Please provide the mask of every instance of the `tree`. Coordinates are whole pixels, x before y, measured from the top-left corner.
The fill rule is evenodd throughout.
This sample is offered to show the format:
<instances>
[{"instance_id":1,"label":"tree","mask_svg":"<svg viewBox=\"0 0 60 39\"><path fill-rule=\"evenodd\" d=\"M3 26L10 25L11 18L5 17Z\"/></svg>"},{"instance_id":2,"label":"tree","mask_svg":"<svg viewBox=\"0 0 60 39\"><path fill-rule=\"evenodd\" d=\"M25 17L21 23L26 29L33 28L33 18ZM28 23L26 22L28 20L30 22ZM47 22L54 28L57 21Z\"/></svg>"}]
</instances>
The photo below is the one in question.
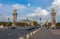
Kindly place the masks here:
<instances>
[{"instance_id":1,"label":"tree","mask_svg":"<svg viewBox=\"0 0 60 39\"><path fill-rule=\"evenodd\" d=\"M36 26L38 26L38 22L37 21L33 21L33 25Z\"/></svg>"},{"instance_id":2,"label":"tree","mask_svg":"<svg viewBox=\"0 0 60 39\"><path fill-rule=\"evenodd\" d=\"M25 22L18 22L17 25L20 26L25 26Z\"/></svg>"},{"instance_id":3,"label":"tree","mask_svg":"<svg viewBox=\"0 0 60 39\"><path fill-rule=\"evenodd\" d=\"M59 22L55 24L57 25L55 26L60 26L60 22Z\"/></svg>"}]
</instances>

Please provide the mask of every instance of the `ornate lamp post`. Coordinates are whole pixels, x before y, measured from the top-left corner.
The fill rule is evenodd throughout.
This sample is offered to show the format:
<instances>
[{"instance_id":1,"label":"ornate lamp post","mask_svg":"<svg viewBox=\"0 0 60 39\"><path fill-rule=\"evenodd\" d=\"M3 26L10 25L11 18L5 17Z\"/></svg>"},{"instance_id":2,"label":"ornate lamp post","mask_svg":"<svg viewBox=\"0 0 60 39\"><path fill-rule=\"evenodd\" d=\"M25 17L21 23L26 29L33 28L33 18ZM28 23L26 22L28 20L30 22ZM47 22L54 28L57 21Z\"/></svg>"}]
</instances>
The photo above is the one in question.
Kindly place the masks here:
<instances>
[{"instance_id":1,"label":"ornate lamp post","mask_svg":"<svg viewBox=\"0 0 60 39\"><path fill-rule=\"evenodd\" d=\"M55 10L56 9L52 8L52 14L51 12L52 18L52 26L51 26L53 29L56 25L56 16L55 18L56 14Z\"/></svg>"},{"instance_id":2,"label":"ornate lamp post","mask_svg":"<svg viewBox=\"0 0 60 39\"><path fill-rule=\"evenodd\" d=\"M41 17L40 20L40 25L42 28L41 23Z\"/></svg>"},{"instance_id":3,"label":"ornate lamp post","mask_svg":"<svg viewBox=\"0 0 60 39\"><path fill-rule=\"evenodd\" d=\"M13 26L16 26L17 24L17 14L16 10L14 10L13 15Z\"/></svg>"},{"instance_id":4,"label":"ornate lamp post","mask_svg":"<svg viewBox=\"0 0 60 39\"><path fill-rule=\"evenodd\" d=\"M9 27L10 17L9 19L8 17L8 29Z\"/></svg>"}]
</instances>

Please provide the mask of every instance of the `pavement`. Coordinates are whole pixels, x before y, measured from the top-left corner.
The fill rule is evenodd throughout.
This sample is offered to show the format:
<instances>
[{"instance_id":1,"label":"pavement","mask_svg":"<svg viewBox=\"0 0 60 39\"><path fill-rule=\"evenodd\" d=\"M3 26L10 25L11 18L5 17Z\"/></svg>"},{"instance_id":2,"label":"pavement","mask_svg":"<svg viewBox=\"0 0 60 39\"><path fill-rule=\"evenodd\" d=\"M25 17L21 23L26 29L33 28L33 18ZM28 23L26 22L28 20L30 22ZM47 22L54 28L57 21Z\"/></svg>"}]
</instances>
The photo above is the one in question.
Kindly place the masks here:
<instances>
[{"instance_id":1,"label":"pavement","mask_svg":"<svg viewBox=\"0 0 60 39\"><path fill-rule=\"evenodd\" d=\"M60 39L60 30L59 29L55 30L51 29L40 29L40 31L39 31L34 35L29 39ZM57 33L58 33L58 34L57 35Z\"/></svg>"},{"instance_id":2,"label":"pavement","mask_svg":"<svg viewBox=\"0 0 60 39\"><path fill-rule=\"evenodd\" d=\"M54 33L52 34L55 35L60 35L60 29L50 29L50 32Z\"/></svg>"}]
</instances>

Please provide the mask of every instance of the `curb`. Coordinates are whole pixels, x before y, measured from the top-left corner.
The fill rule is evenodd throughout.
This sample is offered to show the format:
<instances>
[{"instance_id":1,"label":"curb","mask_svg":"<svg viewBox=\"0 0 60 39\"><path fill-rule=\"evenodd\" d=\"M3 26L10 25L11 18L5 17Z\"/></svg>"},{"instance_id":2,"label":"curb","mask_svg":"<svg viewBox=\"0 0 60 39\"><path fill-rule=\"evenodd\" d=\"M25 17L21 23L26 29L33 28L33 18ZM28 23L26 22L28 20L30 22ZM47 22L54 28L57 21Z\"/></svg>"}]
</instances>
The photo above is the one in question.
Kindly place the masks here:
<instances>
[{"instance_id":1,"label":"curb","mask_svg":"<svg viewBox=\"0 0 60 39\"><path fill-rule=\"evenodd\" d=\"M30 33L25 35L25 36L18 38L21 39L28 39L38 32L40 29L40 28L32 32L30 32Z\"/></svg>"}]
</instances>

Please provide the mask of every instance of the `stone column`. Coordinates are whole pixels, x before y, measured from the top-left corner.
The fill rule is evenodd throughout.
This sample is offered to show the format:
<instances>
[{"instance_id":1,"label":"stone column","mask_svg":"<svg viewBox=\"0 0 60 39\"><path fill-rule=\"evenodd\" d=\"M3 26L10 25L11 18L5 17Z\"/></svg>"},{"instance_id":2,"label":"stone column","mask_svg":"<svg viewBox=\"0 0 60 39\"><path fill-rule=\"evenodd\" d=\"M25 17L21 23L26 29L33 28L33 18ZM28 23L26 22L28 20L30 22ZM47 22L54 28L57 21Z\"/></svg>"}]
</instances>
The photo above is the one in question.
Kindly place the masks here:
<instances>
[{"instance_id":1,"label":"stone column","mask_svg":"<svg viewBox=\"0 0 60 39\"><path fill-rule=\"evenodd\" d=\"M52 14L51 12L52 18L52 26L50 27L54 28L56 25L56 13L54 9L52 9Z\"/></svg>"},{"instance_id":2,"label":"stone column","mask_svg":"<svg viewBox=\"0 0 60 39\"><path fill-rule=\"evenodd\" d=\"M17 19L17 15L16 10L14 10L13 15L13 26L17 26L17 21L16 23Z\"/></svg>"}]
</instances>

